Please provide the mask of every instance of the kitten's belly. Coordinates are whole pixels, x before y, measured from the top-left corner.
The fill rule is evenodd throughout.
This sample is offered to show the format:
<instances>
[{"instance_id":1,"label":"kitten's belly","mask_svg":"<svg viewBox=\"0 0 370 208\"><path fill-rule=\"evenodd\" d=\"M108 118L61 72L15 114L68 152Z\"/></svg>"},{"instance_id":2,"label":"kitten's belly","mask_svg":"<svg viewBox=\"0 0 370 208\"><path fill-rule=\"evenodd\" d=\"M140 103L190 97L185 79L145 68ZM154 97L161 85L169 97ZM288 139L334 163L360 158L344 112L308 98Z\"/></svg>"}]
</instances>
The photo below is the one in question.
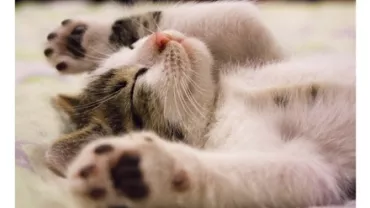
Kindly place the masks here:
<instances>
[{"instance_id":1,"label":"kitten's belly","mask_svg":"<svg viewBox=\"0 0 370 208\"><path fill-rule=\"evenodd\" d=\"M274 142L277 146L280 141L273 127L273 123L265 120L262 116L258 115L258 113L250 111L250 109L246 108L242 102L226 102L224 106L217 111L216 116L217 122L214 123L208 134L209 138L205 147L207 149L222 149L228 151L254 149L262 149L271 148L264 144L272 145Z\"/></svg>"},{"instance_id":2,"label":"kitten's belly","mask_svg":"<svg viewBox=\"0 0 370 208\"><path fill-rule=\"evenodd\" d=\"M259 150L263 151L276 150L282 148L285 144L296 143L298 148L306 149L308 145L313 145L315 150L326 155L331 161L340 163L341 166L349 166L352 168L355 155L355 106L354 97L351 99L339 99L329 103L311 107L307 106L294 106L289 109L284 109L267 106L256 109L247 105L243 101L230 100L221 108L217 111L217 120L209 134L209 139L205 147L208 149L221 149L227 151L240 151Z\"/></svg>"},{"instance_id":3,"label":"kitten's belly","mask_svg":"<svg viewBox=\"0 0 370 208\"><path fill-rule=\"evenodd\" d=\"M245 72L245 76L240 74L226 78L221 82L223 90L222 98L219 102L214 125L209 134L209 139L206 148L214 148L228 150L263 150L280 149L283 145L295 142L302 142L301 148L305 148L307 143L314 146L315 150L322 152L331 160L345 166L353 166L352 160L355 156L355 113L356 97L354 70L349 72L346 68L352 64L348 61L348 65L337 67L335 63L330 65L326 63L320 67L305 69L307 65L302 64L301 72L294 71L297 65L282 64L276 68L269 66L256 72ZM332 76L336 74L344 74L347 76Z\"/></svg>"}]
</instances>

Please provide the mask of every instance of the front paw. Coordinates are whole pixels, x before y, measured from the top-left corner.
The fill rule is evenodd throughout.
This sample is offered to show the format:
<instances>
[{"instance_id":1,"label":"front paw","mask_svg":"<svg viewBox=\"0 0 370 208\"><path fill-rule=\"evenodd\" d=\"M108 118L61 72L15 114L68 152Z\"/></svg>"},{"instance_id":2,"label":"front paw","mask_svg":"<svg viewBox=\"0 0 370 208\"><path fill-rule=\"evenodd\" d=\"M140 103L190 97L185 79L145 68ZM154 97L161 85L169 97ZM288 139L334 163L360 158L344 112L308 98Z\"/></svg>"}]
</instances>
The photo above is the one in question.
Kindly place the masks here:
<instances>
[{"instance_id":1,"label":"front paw","mask_svg":"<svg viewBox=\"0 0 370 208\"><path fill-rule=\"evenodd\" d=\"M112 206L144 207L151 206L176 206L183 201L182 199L189 191L193 182L190 174L186 167L173 150L172 144L162 140L152 133L142 132L144 133L136 133L120 138L116 138L100 140L93 142L85 148L71 165L68 171L67 178L71 184L72 191L81 199L93 204L107 207Z\"/></svg>"},{"instance_id":2,"label":"front paw","mask_svg":"<svg viewBox=\"0 0 370 208\"><path fill-rule=\"evenodd\" d=\"M61 22L61 25L55 30L47 35L47 43L44 50L44 54L49 62L61 73L71 74L72 73L77 73L94 70L102 60L115 51L116 49L110 45L106 39L108 38L110 29L106 25L85 21L67 19Z\"/></svg>"}]
</instances>

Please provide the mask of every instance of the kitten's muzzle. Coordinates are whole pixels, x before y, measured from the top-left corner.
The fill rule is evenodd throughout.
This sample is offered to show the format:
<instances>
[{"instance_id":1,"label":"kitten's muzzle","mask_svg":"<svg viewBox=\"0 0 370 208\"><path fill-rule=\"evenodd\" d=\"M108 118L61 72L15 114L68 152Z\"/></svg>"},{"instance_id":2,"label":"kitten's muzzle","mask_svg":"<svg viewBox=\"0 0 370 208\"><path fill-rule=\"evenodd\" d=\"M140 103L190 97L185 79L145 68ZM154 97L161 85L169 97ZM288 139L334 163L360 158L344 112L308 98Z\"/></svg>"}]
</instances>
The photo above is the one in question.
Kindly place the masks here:
<instances>
[{"instance_id":1,"label":"kitten's muzzle","mask_svg":"<svg viewBox=\"0 0 370 208\"><path fill-rule=\"evenodd\" d=\"M169 42L174 41L181 43L183 40L183 38L178 36L163 32L158 32L154 34L155 44L158 48L159 52L162 52L166 47Z\"/></svg>"}]
</instances>

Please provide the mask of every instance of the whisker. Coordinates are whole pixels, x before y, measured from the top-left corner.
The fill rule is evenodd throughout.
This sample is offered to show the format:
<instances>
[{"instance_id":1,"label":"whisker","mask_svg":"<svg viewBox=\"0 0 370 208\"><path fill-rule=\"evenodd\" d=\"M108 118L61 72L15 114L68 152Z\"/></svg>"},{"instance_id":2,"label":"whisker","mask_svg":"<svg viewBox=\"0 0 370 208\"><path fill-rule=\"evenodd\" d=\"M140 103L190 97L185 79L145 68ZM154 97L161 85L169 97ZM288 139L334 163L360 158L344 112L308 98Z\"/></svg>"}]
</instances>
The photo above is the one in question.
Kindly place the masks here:
<instances>
[{"instance_id":1,"label":"whisker","mask_svg":"<svg viewBox=\"0 0 370 208\"><path fill-rule=\"evenodd\" d=\"M204 111L202 110L205 110L203 106L200 105L198 101L193 97L195 96L192 96L190 92L185 89L185 92L188 97L189 101L198 111L201 115L205 118L205 117L202 112ZM202 92L201 91L197 91L201 94L199 95L202 95ZM185 72L181 73L184 74L185 74ZM188 76L184 76L185 78ZM187 80L190 81L192 80Z\"/></svg>"},{"instance_id":2,"label":"whisker","mask_svg":"<svg viewBox=\"0 0 370 208\"><path fill-rule=\"evenodd\" d=\"M182 116L180 110L179 112L179 108L177 104L178 95L176 93L178 90L178 85L175 81L175 88L174 86L175 90L173 91L174 95L173 98L174 96L175 105L177 113L181 120L182 118Z\"/></svg>"},{"instance_id":3,"label":"whisker","mask_svg":"<svg viewBox=\"0 0 370 208\"><path fill-rule=\"evenodd\" d=\"M95 107L92 109L90 110L92 111L98 108L104 103L114 98L115 98L120 94L121 90L117 92L112 94L110 97L100 103Z\"/></svg>"},{"instance_id":4,"label":"whisker","mask_svg":"<svg viewBox=\"0 0 370 208\"><path fill-rule=\"evenodd\" d=\"M204 107L199 104L199 102L197 102L195 98L184 88L184 94L186 95L188 100L189 100L190 104L194 107L197 112L198 110L198 112L202 118L206 118L206 117L203 113L204 109L205 111ZM197 114L196 116L198 116Z\"/></svg>"},{"instance_id":5,"label":"whisker","mask_svg":"<svg viewBox=\"0 0 370 208\"><path fill-rule=\"evenodd\" d=\"M180 82L181 89L180 93L181 97L180 95L181 100L180 100L183 107L185 111L185 112L191 119L191 121L193 117L194 118L192 115L192 112L188 105L187 105L183 95L184 94L186 90L185 89L184 83L180 80L179 82Z\"/></svg>"},{"instance_id":6,"label":"whisker","mask_svg":"<svg viewBox=\"0 0 370 208\"><path fill-rule=\"evenodd\" d=\"M162 30L159 26L157 22L154 21L155 26L157 29L157 31L162 31Z\"/></svg>"},{"instance_id":7,"label":"whisker","mask_svg":"<svg viewBox=\"0 0 370 208\"><path fill-rule=\"evenodd\" d=\"M116 92L112 94L106 96L102 98L97 100L90 103L89 103L82 105L76 107L76 109L81 110L79 109L83 110L81 109L86 109L93 106L98 103L103 103L110 99L113 96L120 93L120 91L119 91L117 92Z\"/></svg>"},{"instance_id":8,"label":"whisker","mask_svg":"<svg viewBox=\"0 0 370 208\"><path fill-rule=\"evenodd\" d=\"M155 31L153 31L146 27L142 24L136 19L133 19L135 24L138 26L143 26L144 29L148 32L149 32L149 34L155 33Z\"/></svg>"},{"instance_id":9,"label":"whisker","mask_svg":"<svg viewBox=\"0 0 370 208\"><path fill-rule=\"evenodd\" d=\"M164 102L163 113L166 114L167 112L167 101L169 89L168 84L165 84L163 88L167 89L166 90L166 93L164 95Z\"/></svg>"},{"instance_id":10,"label":"whisker","mask_svg":"<svg viewBox=\"0 0 370 208\"><path fill-rule=\"evenodd\" d=\"M186 88L185 90L184 82L180 81L181 84L182 82L182 94L184 94L186 96L187 102L184 102L185 105L188 110L186 112L188 116L189 122L193 123L197 123L199 115L202 117L200 118L204 118L204 116L198 108L195 108L195 111L191 109L189 105L186 103L190 103L189 102L194 106L194 105L189 97L191 96L188 94Z\"/></svg>"},{"instance_id":11,"label":"whisker","mask_svg":"<svg viewBox=\"0 0 370 208\"><path fill-rule=\"evenodd\" d=\"M183 72L182 75L183 76L188 80L186 81L189 81L193 86L199 90L199 92L201 92L206 93L207 91L201 87L190 77L185 73L187 72ZM194 71L195 75L197 75L196 71L195 73Z\"/></svg>"}]
</instances>

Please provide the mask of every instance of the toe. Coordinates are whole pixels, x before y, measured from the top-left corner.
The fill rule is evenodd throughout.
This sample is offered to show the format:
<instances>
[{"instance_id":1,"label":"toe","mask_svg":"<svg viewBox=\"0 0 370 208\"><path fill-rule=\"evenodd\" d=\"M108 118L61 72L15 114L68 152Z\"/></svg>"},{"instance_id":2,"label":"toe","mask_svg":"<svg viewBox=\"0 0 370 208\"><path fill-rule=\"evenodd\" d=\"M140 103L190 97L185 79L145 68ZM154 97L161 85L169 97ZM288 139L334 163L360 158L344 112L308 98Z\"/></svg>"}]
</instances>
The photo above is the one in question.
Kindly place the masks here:
<instances>
[{"instance_id":1,"label":"toe","mask_svg":"<svg viewBox=\"0 0 370 208\"><path fill-rule=\"evenodd\" d=\"M47 40L50 41L56 38L57 36L57 34L53 32L47 35Z\"/></svg>"}]
</instances>

